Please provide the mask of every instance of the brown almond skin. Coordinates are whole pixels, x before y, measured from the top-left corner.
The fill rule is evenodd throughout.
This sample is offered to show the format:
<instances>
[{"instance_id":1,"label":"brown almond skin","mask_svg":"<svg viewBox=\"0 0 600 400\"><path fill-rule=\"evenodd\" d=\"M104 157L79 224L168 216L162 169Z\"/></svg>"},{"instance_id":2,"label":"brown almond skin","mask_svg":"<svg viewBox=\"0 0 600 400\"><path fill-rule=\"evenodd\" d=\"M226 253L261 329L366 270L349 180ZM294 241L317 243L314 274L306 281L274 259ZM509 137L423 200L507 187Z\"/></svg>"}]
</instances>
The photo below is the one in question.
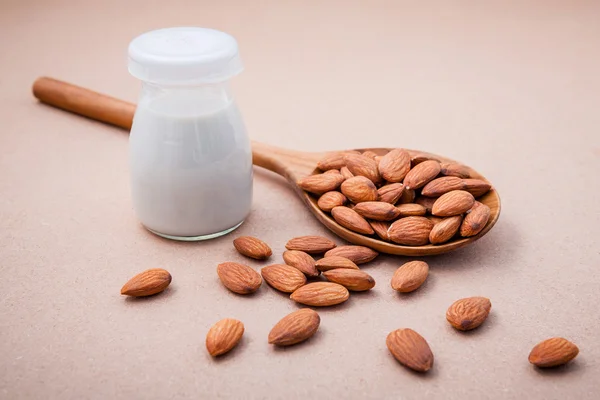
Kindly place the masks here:
<instances>
[{"instance_id":1,"label":"brown almond skin","mask_svg":"<svg viewBox=\"0 0 600 400\"><path fill-rule=\"evenodd\" d=\"M425 207L421 205L413 203L409 203L405 204L401 204L397 206L398 214L399 217L416 216L421 216L425 215L427 211Z\"/></svg>"},{"instance_id":2,"label":"brown almond skin","mask_svg":"<svg viewBox=\"0 0 600 400\"><path fill-rule=\"evenodd\" d=\"M332 191L324 194L320 197L317 203L318 207L325 212L329 212L335 207L344 205L347 201L347 198L341 193L337 191Z\"/></svg>"},{"instance_id":3,"label":"brown almond skin","mask_svg":"<svg viewBox=\"0 0 600 400\"><path fill-rule=\"evenodd\" d=\"M219 321L211 327L207 334L205 344L210 355L214 357L227 353L231 350L238 344L242 337L244 332L244 326L242 322L238 320L228 318Z\"/></svg>"},{"instance_id":4,"label":"brown almond skin","mask_svg":"<svg viewBox=\"0 0 600 400\"><path fill-rule=\"evenodd\" d=\"M339 256L328 256L330 257L325 257L321 259L316 262L316 268L321 272L333 269L353 269L357 270L360 268L354 262L347 258Z\"/></svg>"},{"instance_id":5,"label":"brown almond skin","mask_svg":"<svg viewBox=\"0 0 600 400\"><path fill-rule=\"evenodd\" d=\"M429 235L434 225L432 221L425 217L415 216L402 218L392 223L388 231L389 236L391 241L402 245L417 246L424 245L429 243Z\"/></svg>"},{"instance_id":6,"label":"brown almond skin","mask_svg":"<svg viewBox=\"0 0 600 400\"><path fill-rule=\"evenodd\" d=\"M435 224L431 232L430 231L429 241L433 244L441 244L446 242L456 235L461 225L463 218L459 215L457 216L449 217L445 218L441 221Z\"/></svg>"},{"instance_id":7,"label":"brown almond skin","mask_svg":"<svg viewBox=\"0 0 600 400\"><path fill-rule=\"evenodd\" d=\"M388 182L400 182L405 178L411 167L411 158L408 152L403 149L394 149L382 157L379 163L379 171L381 176Z\"/></svg>"},{"instance_id":8,"label":"brown almond skin","mask_svg":"<svg viewBox=\"0 0 600 400\"><path fill-rule=\"evenodd\" d=\"M355 176L344 181L341 185L340 190L351 202L356 203L367 201L376 201L379 195L376 187L374 183L364 176Z\"/></svg>"},{"instance_id":9,"label":"brown almond skin","mask_svg":"<svg viewBox=\"0 0 600 400\"><path fill-rule=\"evenodd\" d=\"M280 320L271 330L268 337L268 343L280 346L290 346L305 341L314 335L318 330L320 323L320 317L316 311L307 308L304 308L291 313Z\"/></svg>"},{"instance_id":10,"label":"brown almond skin","mask_svg":"<svg viewBox=\"0 0 600 400\"><path fill-rule=\"evenodd\" d=\"M330 169L332 170L328 170L323 173L325 174L339 174L341 175L339 170L335 169Z\"/></svg>"},{"instance_id":11,"label":"brown almond skin","mask_svg":"<svg viewBox=\"0 0 600 400\"><path fill-rule=\"evenodd\" d=\"M354 210L344 206L339 206L332 209L331 212L332 216L337 223L342 226L348 229L358 233L365 234L369 235L374 233L372 228L367 221Z\"/></svg>"},{"instance_id":12,"label":"brown almond skin","mask_svg":"<svg viewBox=\"0 0 600 400\"><path fill-rule=\"evenodd\" d=\"M389 221L395 219L400 215L401 211L393 205L385 202L374 201L372 202L362 202L356 205L353 210L365 218L367 218L379 221Z\"/></svg>"},{"instance_id":13,"label":"brown almond skin","mask_svg":"<svg viewBox=\"0 0 600 400\"><path fill-rule=\"evenodd\" d=\"M403 365L417 372L426 372L431 369L434 359L433 354L426 340L414 330L406 328L407 329L399 329L392 332L387 336L386 343L389 350L396 359Z\"/></svg>"},{"instance_id":14,"label":"brown almond skin","mask_svg":"<svg viewBox=\"0 0 600 400\"><path fill-rule=\"evenodd\" d=\"M326 171L334 169L340 169L345 166L345 162L344 157L346 153L344 152L334 152L327 155L317 163L317 167L322 171Z\"/></svg>"},{"instance_id":15,"label":"brown almond skin","mask_svg":"<svg viewBox=\"0 0 600 400\"><path fill-rule=\"evenodd\" d=\"M262 283L262 279L259 273L248 266L233 262L227 262L217 265L217 273L224 286L231 291L238 294L248 294L253 293L259 289Z\"/></svg>"},{"instance_id":16,"label":"brown almond skin","mask_svg":"<svg viewBox=\"0 0 600 400\"><path fill-rule=\"evenodd\" d=\"M440 173L441 167L439 162L435 160L427 160L417 165L409 171L405 178L403 182L407 189L417 189L422 187L432 180L436 178L439 173Z\"/></svg>"},{"instance_id":17,"label":"brown almond skin","mask_svg":"<svg viewBox=\"0 0 600 400\"><path fill-rule=\"evenodd\" d=\"M549 368L563 365L574 359L579 354L579 348L571 342L561 337L554 337L543 341L536 345L531 351L528 358L530 363L540 368Z\"/></svg>"},{"instance_id":18,"label":"brown almond skin","mask_svg":"<svg viewBox=\"0 0 600 400\"><path fill-rule=\"evenodd\" d=\"M296 250L303 251L309 254L322 254L336 247L335 243L329 239L321 236L300 236L292 239L287 242L285 247L289 250Z\"/></svg>"},{"instance_id":19,"label":"brown almond skin","mask_svg":"<svg viewBox=\"0 0 600 400\"><path fill-rule=\"evenodd\" d=\"M349 292L345 287L336 283L328 282L314 282L301 287L293 293L292 293L290 297L293 301L310 306L331 306L345 302L349 297Z\"/></svg>"},{"instance_id":20,"label":"brown almond skin","mask_svg":"<svg viewBox=\"0 0 600 400\"><path fill-rule=\"evenodd\" d=\"M149 269L138 274L129 280L121 289L121 294L136 297L142 297L157 294L163 291L168 287L172 280L172 278L169 272L160 268L155 268L153 269Z\"/></svg>"},{"instance_id":21,"label":"brown almond skin","mask_svg":"<svg viewBox=\"0 0 600 400\"><path fill-rule=\"evenodd\" d=\"M461 178L471 178L469 169L465 166L457 163L441 163L441 174L447 176L453 176Z\"/></svg>"},{"instance_id":22,"label":"brown almond skin","mask_svg":"<svg viewBox=\"0 0 600 400\"><path fill-rule=\"evenodd\" d=\"M435 201L432 208L432 214L436 216L445 217L453 216L462 214L472 208L475 201L473 195L468 192L461 190L455 190L444 194Z\"/></svg>"},{"instance_id":23,"label":"brown almond skin","mask_svg":"<svg viewBox=\"0 0 600 400\"><path fill-rule=\"evenodd\" d=\"M380 201L392 204L396 204L402 196L404 189L404 185L401 183L391 183L381 187L377 190L378 194L379 200Z\"/></svg>"},{"instance_id":24,"label":"brown almond skin","mask_svg":"<svg viewBox=\"0 0 600 400\"><path fill-rule=\"evenodd\" d=\"M458 330L465 331L474 329L480 326L487 318L491 309L491 303L489 299L484 297L471 297L458 300L449 307L446 314L446 318L451 325Z\"/></svg>"},{"instance_id":25,"label":"brown almond skin","mask_svg":"<svg viewBox=\"0 0 600 400\"><path fill-rule=\"evenodd\" d=\"M485 227L490 217L491 213L490 208L486 205L482 203L476 201L471 209L465 217L460 227L460 235L463 237L468 237L476 235Z\"/></svg>"},{"instance_id":26,"label":"brown almond skin","mask_svg":"<svg viewBox=\"0 0 600 400\"><path fill-rule=\"evenodd\" d=\"M340 169L340 172L344 179L346 180L350 178L354 177L354 176L347 167L346 168L345 166Z\"/></svg>"},{"instance_id":27,"label":"brown almond skin","mask_svg":"<svg viewBox=\"0 0 600 400\"><path fill-rule=\"evenodd\" d=\"M415 151L411 151L411 166L414 167L419 164L426 161L432 160L440 162L439 161L439 160L426 153Z\"/></svg>"},{"instance_id":28,"label":"brown almond skin","mask_svg":"<svg viewBox=\"0 0 600 400\"><path fill-rule=\"evenodd\" d=\"M344 158L346 166L353 175L358 176L363 176L367 178L373 182L373 183L377 183L381 181L381 175L380 177L378 166L376 161L370 158L363 155L350 154L346 154Z\"/></svg>"},{"instance_id":29,"label":"brown almond skin","mask_svg":"<svg viewBox=\"0 0 600 400\"><path fill-rule=\"evenodd\" d=\"M317 277L320 273L316 267L314 258L307 253L302 251L294 250L288 250L283 253L283 258L285 263L297 269L303 273L308 277Z\"/></svg>"},{"instance_id":30,"label":"brown almond skin","mask_svg":"<svg viewBox=\"0 0 600 400\"><path fill-rule=\"evenodd\" d=\"M415 190L406 188L406 185L402 194L397 203L398 204L406 204L411 203L415 201L416 195Z\"/></svg>"},{"instance_id":31,"label":"brown almond skin","mask_svg":"<svg viewBox=\"0 0 600 400\"><path fill-rule=\"evenodd\" d=\"M433 180L427 184L422 188L421 195L428 197L438 197L444 194L453 190L460 190L465 188L464 180L460 178L452 176L444 176Z\"/></svg>"},{"instance_id":32,"label":"brown almond skin","mask_svg":"<svg viewBox=\"0 0 600 400\"><path fill-rule=\"evenodd\" d=\"M239 253L245 256L255 259L260 260L264 260L268 258L272 255L272 250L266 243L259 239L254 237L248 236L237 237L233 242L234 246Z\"/></svg>"},{"instance_id":33,"label":"brown almond skin","mask_svg":"<svg viewBox=\"0 0 600 400\"><path fill-rule=\"evenodd\" d=\"M378 156L375 152L368 150L366 151L365 151L361 154L364 156L372 159L375 160Z\"/></svg>"},{"instance_id":34,"label":"brown almond skin","mask_svg":"<svg viewBox=\"0 0 600 400\"><path fill-rule=\"evenodd\" d=\"M370 220L369 223L375 232L376 235L381 239L385 241L390 241L389 237L388 230L391 224L390 222L382 221L374 221Z\"/></svg>"},{"instance_id":35,"label":"brown almond skin","mask_svg":"<svg viewBox=\"0 0 600 400\"><path fill-rule=\"evenodd\" d=\"M358 265L366 263L371 261L380 254L376 251L364 246L352 245L343 245L345 246L340 246L325 253L325 257L338 256L344 257L352 261Z\"/></svg>"},{"instance_id":36,"label":"brown almond skin","mask_svg":"<svg viewBox=\"0 0 600 400\"><path fill-rule=\"evenodd\" d=\"M491 184L485 181L478 179L464 179L463 182L464 186L463 190L465 190L472 194L475 197L479 197L491 190Z\"/></svg>"},{"instance_id":37,"label":"brown almond skin","mask_svg":"<svg viewBox=\"0 0 600 400\"><path fill-rule=\"evenodd\" d=\"M412 261L404 264L396 270L391 281L391 287L395 290L402 293L406 293L414 291L420 287L424 283L428 276L429 268L428 264L422 261Z\"/></svg>"},{"instance_id":38,"label":"brown almond skin","mask_svg":"<svg viewBox=\"0 0 600 400\"><path fill-rule=\"evenodd\" d=\"M323 174L311 175L307 177L301 179L297 181L297 185L306 191L317 195L321 195L327 192L332 191L336 189L341 185L344 180L341 174L336 173L332 174L328 174Z\"/></svg>"},{"instance_id":39,"label":"brown almond skin","mask_svg":"<svg viewBox=\"0 0 600 400\"><path fill-rule=\"evenodd\" d=\"M284 293L291 293L306 283L306 278L304 274L294 267L284 264L276 264L264 267L262 267L261 272L262 278L272 287Z\"/></svg>"},{"instance_id":40,"label":"brown almond skin","mask_svg":"<svg viewBox=\"0 0 600 400\"><path fill-rule=\"evenodd\" d=\"M372 289L375 285L375 280L370 275L363 271L352 269L333 269L323 272L323 274L329 281L343 285L346 288L351 291L366 291Z\"/></svg>"},{"instance_id":41,"label":"brown almond skin","mask_svg":"<svg viewBox=\"0 0 600 400\"><path fill-rule=\"evenodd\" d=\"M415 199L415 203L425 207L427 213L431 213L433 205L437 199L438 198L433 198L421 196L419 196Z\"/></svg>"}]
</instances>

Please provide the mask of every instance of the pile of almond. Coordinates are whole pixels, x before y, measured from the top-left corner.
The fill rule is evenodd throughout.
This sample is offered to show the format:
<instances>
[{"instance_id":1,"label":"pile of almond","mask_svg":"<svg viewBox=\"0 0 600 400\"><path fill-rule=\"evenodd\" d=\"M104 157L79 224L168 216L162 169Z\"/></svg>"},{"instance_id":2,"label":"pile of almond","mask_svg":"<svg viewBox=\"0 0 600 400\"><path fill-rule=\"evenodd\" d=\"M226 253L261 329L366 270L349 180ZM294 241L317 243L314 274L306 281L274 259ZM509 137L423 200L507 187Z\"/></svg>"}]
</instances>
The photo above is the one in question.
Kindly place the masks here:
<instances>
[{"instance_id":1,"label":"pile of almond","mask_svg":"<svg viewBox=\"0 0 600 400\"><path fill-rule=\"evenodd\" d=\"M402 149L395 149L381 156L371 151L361 153L353 151L329 154L316 165L321 172L302 179L297 182L302 189L318 197L317 207L331 215L338 224L361 235L375 235L382 240L408 246L417 246L446 243L456 237L468 237L476 235L486 226L490 216L490 207L476 200L491 190L491 186L486 180L472 178L469 168L456 163L444 163L421 154Z\"/></svg>"}]
</instances>

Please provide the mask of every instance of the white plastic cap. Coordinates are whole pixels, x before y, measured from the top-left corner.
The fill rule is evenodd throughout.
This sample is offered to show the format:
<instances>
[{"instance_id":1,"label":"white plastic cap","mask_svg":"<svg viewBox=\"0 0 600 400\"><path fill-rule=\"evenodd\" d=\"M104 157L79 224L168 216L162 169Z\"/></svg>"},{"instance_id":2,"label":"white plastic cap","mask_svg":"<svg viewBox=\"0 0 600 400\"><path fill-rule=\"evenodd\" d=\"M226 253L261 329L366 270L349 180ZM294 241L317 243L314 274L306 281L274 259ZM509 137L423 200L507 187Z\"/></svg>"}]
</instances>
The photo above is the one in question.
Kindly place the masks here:
<instances>
[{"instance_id":1,"label":"white plastic cap","mask_svg":"<svg viewBox=\"0 0 600 400\"><path fill-rule=\"evenodd\" d=\"M138 36L130 43L128 51L129 57L128 69L133 76L143 81L160 84L178 85L213 83L225 81L238 74L243 70L236 40L231 36L223 32L211 29L194 27L176 27L151 31Z\"/></svg>"}]
</instances>

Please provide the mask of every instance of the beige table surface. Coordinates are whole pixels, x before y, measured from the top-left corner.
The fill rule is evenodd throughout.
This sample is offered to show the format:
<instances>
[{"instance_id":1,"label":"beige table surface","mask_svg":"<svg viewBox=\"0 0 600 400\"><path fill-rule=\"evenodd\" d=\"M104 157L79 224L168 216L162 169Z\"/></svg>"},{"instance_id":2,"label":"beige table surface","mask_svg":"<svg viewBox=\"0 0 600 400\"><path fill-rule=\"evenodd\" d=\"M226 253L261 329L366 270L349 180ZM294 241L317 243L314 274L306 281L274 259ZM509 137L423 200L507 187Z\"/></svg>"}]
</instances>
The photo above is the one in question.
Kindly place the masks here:
<instances>
[{"instance_id":1,"label":"beige table surface","mask_svg":"<svg viewBox=\"0 0 600 400\"><path fill-rule=\"evenodd\" d=\"M438 2L362 1L121 1L1 1L0 9L0 399L160 399L173 398L400 399L423 398L460 399L600 399L600 211L600 4L593 1ZM30 85L38 75L53 76L135 102L140 84L126 72L126 46L135 35L151 29L179 25L208 26L228 31L238 38L247 70L234 81L235 91L253 139L304 151L393 145L426 150L459 159L482 172L495 184L503 200L503 213L496 227L473 247L430 259L431 275L424 287L410 296L399 296L388 286L393 271L407 259L382 256L364 268L378 280L374 291L353 297L341 307L319 310L323 321L319 333L306 344L278 351L266 343L269 330L284 315L298 308L289 299L264 285L256 296L245 298L231 294L220 285L215 272L217 262L246 261L233 250L232 239L243 234L260 236L274 248L273 262L280 261L286 240L297 235L322 234L335 239L307 211L282 179L256 168L252 214L238 231L219 240L189 244L163 240L143 230L133 212L128 188L127 133L37 104L30 94ZM436 358L433 370L424 377L410 372L393 360L384 343L388 331L409 326L428 339ZM456 333L444 320L445 309L456 299L474 295L488 296L494 305L491 316L482 328L469 334ZM536 371L526 359L535 343L552 336L565 336L580 346L580 355L570 366L552 371ZM241 318L247 329L241 346L228 356L213 361L204 350L207 328L223 317ZM142 302L120 297L120 286L138 271L163 266L173 274L173 284L164 294Z\"/></svg>"}]
</instances>

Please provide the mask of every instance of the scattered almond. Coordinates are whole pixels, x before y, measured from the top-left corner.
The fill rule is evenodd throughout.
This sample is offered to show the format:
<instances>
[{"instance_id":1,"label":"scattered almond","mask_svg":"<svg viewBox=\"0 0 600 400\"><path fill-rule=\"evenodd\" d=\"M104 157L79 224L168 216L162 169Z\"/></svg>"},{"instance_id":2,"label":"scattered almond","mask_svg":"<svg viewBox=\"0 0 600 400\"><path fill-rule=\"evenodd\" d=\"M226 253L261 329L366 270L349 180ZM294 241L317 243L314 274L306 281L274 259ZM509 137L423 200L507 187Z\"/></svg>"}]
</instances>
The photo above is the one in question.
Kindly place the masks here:
<instances>
[{"instance_id":1,"label":"scattered almond","mask_svg":"<svg viewBox=\"0 0 600 400\"><path fill-rule=\"evenodd\" d=\"M346 180L350 178L354 177L354 176L347 167L346 168L345 166L340 169L340 172L343 178Z\"/></svg>"},{"instance_id":2,"label":"scattered almond","mask_svg":"<svg viewBox=\"0 0 600 400\"><path fill-rule=\"evenodd\" d=\"M427 160L417 165L409 171L404 179L404 184L406 188L411 189L417 189L422 187L435 178L440 173L441 167L439 162L435 160Z\"/></svg>"},{"instance_id":3,"label":"scattered almond","mask_svg":"<svg viewBox=\"0 0 600 400\"><path fill-rule=\"evenodd\" d=\"M340 171L336 169L330 169L332 170L328 170L323 173L325 174L340 174Z\"/></svg>"},{"instance_id":4,"label":"scattered almond","mask_svg":"<svg viewBox=\"0 0 600 400\"><path fill-rule=\"evenodd\" d=\"M402 218L392 223L388 231L389 236L391 241L403 245L417 246L424 245L429 243L429 235L434 225L432 221L425 217L413 216Z\"/></svg>"},{"instance_id":5,"label":"scattered almond","mask_svg":"<svg viewBox=\"0 0 600 400\"><path fill-rule=\"evenodd\" d=\"M290 298L295 302L311 306L329 306L339 304L346 301L349 297L349 292L345 287L336 283L328 282L314 282L303 286L291 294Z\"/></svg>"},{"instance_id":6,"label":"scattered almond","mask_svg":"<svg viewBox=\"0 0 600 400\"><path fill-rule=\"evenodd\" d=\"M391 224L390 222L382 221L369 221L369 223L375 232L375 234L383 240L388 241L390 241L388 230Z\"/></svg>"},{"instance_id":7,"label":"scattered almond","mask_svg":"<svg viewBox=\"0 0 600 400\"><path fill-rule=\"evenodd\" d=\"M259 239L254 237L248 236L237 237L233 242L234 246L239 253L245 256L259 260L264 260L268 258L272 255L272 250L266 243Z\"/></svg>"},{"instance_id":8,"label":"scattered almond","mask_svg":"<svg viewBox=\"0 0 600 400\"><path fill-rule=\"evenodd\" d=\"M136 297L141 297L153 295L162 292L168 287L172 280L172 278L169 272L160 268L155 268L153 269L149 269L136 275L127 282L121 289L121 294Z\"/></svg>"},{"instance_id":9,"label":"scattered almond","mask_svg":"<svg viewBox=\"0 0 600 400\"><path fill-rule=\"evenodd\" d=\"M261 270L262 277L269 285L278 290L287 293L291 293L306 283L306 277L301 271L291 266L283 264L276 264L264 267Z\"/></svg>"},{"instance_id":10,"label":"scattered almond","mask_svg":"<svg viewBox=\"0 0 600 400\"><path fill-rule=\"evenodd\" d=\"M233 262L226 262L218 265L217 268L217 273L224 286L234 293L243 294L249 294L258 290L262 283L262 279L259 273L248 266Z\"/></svg>"},{"instance_id":11,"label":"scattered almond","mask_svg":"<svg viewBox=\"0 0 600 400\"><path fill-rule=\"evenodd\" d=\"M478 179L463 179L464 186L464 190L468 191L475 197L479 197L491 190L491 184L485 181Z\"/></svg>"},{"instance_id":12,"label":"scattered almond","mask_svg":"<svg viewBox=\"0 0 600 400\"><path fill-rule=\"evenodd\" d=\"M440 244L446 242L456 235L461 225L463 219L461 215L456 215L458 216L448 217L443 219L439 222L435 224L430 234L429 239L432 244Z\"/></svg>"},{"instance_id":13,"label":"scattered almond","mask_svg":"<svg viewBox=\"0 0 600 400\"><path fill-rule=\"evenodd\" d=\"M336 152L328 154L322 159L317 163L317 166L320 170L325 171L333 169L340 169L345 166L344 155L345 157L346 152Z\"/></svg>"},{"instance_id":14,"label":"scattered almond","mask_svg":"<svg viewBox=\"0 0 600 400\"><path fill-rule=\"evenodd\" d=\"M453 190L460 190L465 188L464 180L460 178L452 176L445 176L433 180L424 186L421 192L422 196L433 197L438 197L444 194Z\"/></svg>"},{"instance_id":15,"label":"scattered almond","mask_svg":"<svg viewBox=\"0 0 600 400\"><path fill-rule=\"evenodd\" d=\"M378 155L374 152L370 150L366 150L368 151L365 151L361 154L364 156L372 159L375 160Z\"/></svg>"},{"instance_id":16,"label":"scattered almond","mask_svg":"<svg viewBox=\"0 0 600 400\"><path fill-rule=\"evenodd\" d=\"M405 293L411 292L419 288L424 283L428 276L429 268L427 263L422 261L412 261L404 264L396 270L391 281L391 287L398 292Z\"/></svg>"},{"instance_id":17,"label":"scattered almond","mask_svg":"<svg viewBox=\"0 0 600 400\"><path fill-rule=\"evenodd\" d=\"M320 273L316 268L315 262L314 258L307 253L302 251L294 250L288 250L283 253L283 258L285 263L297 269L303 273L308 277L317 277Z\"/></svg>"},{"instance_id":18,"label":"scattered almond","mask_svg":"<svg viewBox=\"0 0 600 400\"><path fill-rule=\"evenodd\" d=\"M453 303L448 309L446 314L446 318L451 325L458 330L465 331L474 329L481 325L487 318L491 309L491 303L489 299L484 297L470 297L461 299Z\"/></svg>"},{"instance_id":19,"label":"scattered almond","mask_svg":"<svg viewBox=\"0 0 600 400\"><path fill-rule=\"evenodd\" d=\"M344 180L341 174L316 174L301 179L297 181L298 186L304 190L308 192L320 195L338 188Z\"/></svg>"},{"instance_id":20,"label":"scattered almond","mask_svg":"<svg viewBox=\"0 0 600 400\"><path fill-rule=\"evenodd\" d=\"M418 196L414 201L415 201L415 203L425 207L427 213L431 213L433 205L437 199L437 198L426 197L422 196Z\"/></svg>"},{"instance_id":21,"label":"scattered almond","mask_svg":"<svg viewBox=\"0 0 600 400\"><path fill-rule=\"evenodd\" d=\"M214 357L227 353L231 350L238 344L242 337L244 332L244 327L243 323L237 320L228 318L220 321L211 327L206 336L206 347L210 355Z\"/></svg>"},{"instance_id":22,"label":"scattered almond","mask_svg":"<svg viewBox=\"0 0 600 400\"><path fill-rule=\"evenodd\" d=\"M436 200L432 208L432 215L444 217L459 215L462 214L471 209L475 201L473 195L468 192L461 190L455 190L444 194Z\"/></svg>"},{"instance_id":23,"label":"scattered almond","mask_svg":"<svg viewBox=\"0 0 600 400\"><path fill-rule=\"evenodd\" d=\"M323 194L319 199L317 203L318 207L324 211L329 212L335 207L344 205L346 203L347 199L343 194L337 191L332 191Z\"/></svg>"},{"instance_id":24,"label":"scattered almond","mask_svg":"<svg viewBox=\"0 0 600 400\"><path fill-rule=\"evenodd\" d=\"M579 351L578 347L568 340L561 337L555 337L543 341L535 346L529 354L529 362L540 368L545 368L559 366L565 364L573 359L578 355Z\"/></svg>"},{"instance_id":25,"label":"scattered almond","mask_svg":"<svg viewBox=\"0 0 600 400\"><path fill-rule=\"evenodd\" d=\"M407 329L399 329L392 332L387 336L386 343L389 350L396 359L398 361L405 366L413 370L420 372L425 372L431 369L434 359L433 354L426 340L414 330L406 328Z\"/></svg>"},{"instance_id":26,"label":"scattered almond","mask_svg":"<svg viewBox=\"0 0 600 400\"><path fill-rule=\"evenodd\" d=\"M425 207L421 205L413 203L408 203L406 204L400 204L397 208L399 217L416 216L421 216L425 215L427 211Z\"/></svg>"},{"instance_id":27,"label":"scattered almond","mask_svg":"<svg viewBox=\"0 0 600 400\"><path fill-rule=\"evenodd\" d=\"M268 337L268 343L280 346L288 346L302 342L313 336L319 328L320 322L320 317L317 312L307 308L304 308L291 313L280 320L271 330Z\"/></svg>"},{"instance_id":28,"label":"scattered almond","mask_svg":"<svg viewBox=\"0 0 600 400\"><path fill-rule=\"evenodd\" d=\"M321 236L303 236L294 238L288 241L285 247L289 250L296 250L303 251L309 254L321 254L336 247L336 244L331 240Z\"/></svg>"},{"instance_id":29,"label":"scattered almond","mask_svg":"<svg viewBox=\"0 0 600 400\"><path fill-rule=\"evenodd\" d=\"M468 237L476 235L485 227L490 217L491 212L490 208L486 205L482 203L476 201L471 209L465 217L460 228L460 235L464 237Z\"/></svg>"},{"instance_id":30,"label":"scattered almond","mask_svg":"<svg viewBox=\"0 0 600 400\"><path fill-rule=\"evenodd\" d=\"M321 272L333 269L353 269L357 270L360 268L354 262L347 258L339 256L326 256L316 262L316 268Z\"/></svg>"},{"instance_id":31,"label":"scattered almond","mask_svg":"<svg viewBox=\"0 0 600 400\"><path fill-rule=\"evenodd\" d=\"M370 158L363 155L347 154L344 158L346 166L353 175L358 176L363 176L375 183L379 182L381 179L378 168L377 162Z\"/></svg>"},{"instance_id":32,"label":"scattered almond","mask_svg":"<svg viewBox=\"0 0 600 400\"><path fill-rule=\"evenodd\" d=\"M400 209L389 203L377 201L372 201L368 202L362 202L356 205L353 210L365 218L381 221L389 221L397 218L401 213ZM408 204L403 206L409 206Z\"/></svg>"},{"instance_id":33,"label":"scattered almond","mask_svg":"<svg viewBox=\"0 0 600 400\"><path fill-rule=\"evenodd\" d=\"M335 221L340 225L348 229L358 233L365 234L373 234L374 232L368 222L354 210L343 206L339 206L332 209L331 214Z\"/></svg>"},{"instance_id":34,"label":"scattered almond","mask_svg":"<svg viewBox=\"0 0 600 400\"><path fill-rule=\"evenodd\" d=\"M405 178L411 167L411 158L408 152L403 149L394 149L381 158L379 165L379 172L384 179L389 182L400 182Z\"/></svg>"},{"instance_id":35,"label":"scattered almond","mask_svg":"<svg viewBox=\"0 0 600 400\"><path fill-rule=\"evenodd\" d=\"M423 152L415 151L411 151L411 163L412 167L413 167L423 162L431 160L438 161L439 163L439 160L435 158L430 154Z\"/></svg>"},{"instance_id":36,"label":"scattered almond","mask_svg":"<svg viewBox=\"0 0 600 400\"><path fill-rule=\"evenodd\" d=\"M377 190L379 199L380 201L385 202L392 204L396 204L401 197L404 191L404 185L401 183L391 183L381 187Z\"/></svg>"},{"instance_id":37,"label":"scattered almond","mask_svg":"<svg viewBox=\"0 0 600 400\"><path fill-rule=\"evenodd\" d=\"M375 280L368 274L363 271L355 269L345 269L337 268L339 269L334 269L323 272L323 274L328 280L342 285L352 291L364 291L372 289L375 285Z\"/></svg>"},{"instance_id":38,"label":"scattered almond","mask_svg":"<svg viewBox=\"0 0 600 400\"><path fill-rule=\"evenodd\" d=\"M463 165L456 163L441 163L441 175L460 177L458 178L469 178L471 177L469 168Z\"/></svg>"},{"instance_id":39,"label":"scattered almond","mask_svg":"<svg viewBox=\"0 0 600 400\"><path fill-rule=\"evenodd\" d=\"M325 257L339 256L344 257L352 261L358 265L366 263L371 261L378 256L379 253L369 248L364 246L350 245L343 245L345 246L340 246L326 252Z\"/></svg>"},{"instance_id":40,"label":"scattered almond","mask_svg":"<svg viewBox=\"0 0 600 400\"><path fill-rule=\"evenodd\" d=\"M355 176L344 181L341 185L341 191L348 199L354 203L358 203L366 201L376 201L378 198L378 192L376 187L372 181L363 176Z\"/></svg>"}]
</instances>

